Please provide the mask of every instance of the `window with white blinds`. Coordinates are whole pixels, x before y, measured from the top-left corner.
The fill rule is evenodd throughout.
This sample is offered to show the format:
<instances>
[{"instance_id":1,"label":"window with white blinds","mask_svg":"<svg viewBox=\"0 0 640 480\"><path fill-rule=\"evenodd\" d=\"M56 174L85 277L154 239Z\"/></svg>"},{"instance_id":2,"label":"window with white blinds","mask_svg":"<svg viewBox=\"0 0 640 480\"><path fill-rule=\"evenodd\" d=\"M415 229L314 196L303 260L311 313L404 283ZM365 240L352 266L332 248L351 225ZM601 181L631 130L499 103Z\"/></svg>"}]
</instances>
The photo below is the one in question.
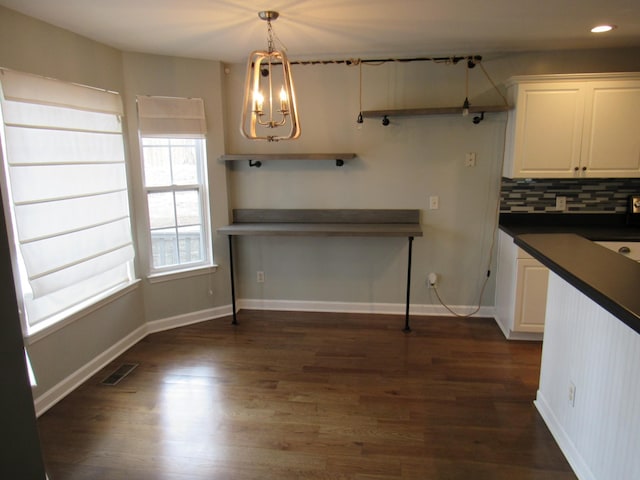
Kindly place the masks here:
<instances>
[{"instance_id":1,"label":"window with white blinds","mask_svg":"<svg viewBox=\"0 0 640 480\"><path fill-rule=\"evenodd\" d=\"M149 274L172 273L176 271L212 265L211 236L209 222L207 169L205 140L206 126L203 100L198 98L163 97L158 96L137 96L138 120L143 168L143 176L148 216L150 253Z\"/></svg>"},{"instance_id":2,"label":"window with white blinds","mask_svg":"<svg viewBox=\"0 0 640 480\"><path fill-rule=\"evenodd\" d=\"M19 272L18 292L21 299L28 334L55 322L129 284L134 280L133 267L134 251L131 232L122 123L122 104L119 94L0 68L0 106L2 118L3 196L10 234L15 240L14 253Z\"/></svg>"}]
</instances>

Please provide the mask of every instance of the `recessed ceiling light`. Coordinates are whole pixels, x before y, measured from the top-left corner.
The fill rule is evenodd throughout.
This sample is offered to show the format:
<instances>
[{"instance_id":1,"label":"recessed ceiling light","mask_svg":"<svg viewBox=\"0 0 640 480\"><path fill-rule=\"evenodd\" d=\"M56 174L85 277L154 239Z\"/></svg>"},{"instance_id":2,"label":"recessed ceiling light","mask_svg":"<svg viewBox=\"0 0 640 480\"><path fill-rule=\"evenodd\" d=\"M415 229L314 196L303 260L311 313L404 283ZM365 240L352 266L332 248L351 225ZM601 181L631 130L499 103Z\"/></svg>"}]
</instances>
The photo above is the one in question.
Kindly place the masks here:
<instances>
[{"instance_id":1,"label":"recessed ceiling light","mask_svg":"<svg viewBox=\"0 0 640 480\"><path fill-rule=\"evenodd\" d=\"M616 26L614 25L600 25L593 27L591 30L592 33L601 33L608 32L616 28Z\"/></svg>"}]
</instances>

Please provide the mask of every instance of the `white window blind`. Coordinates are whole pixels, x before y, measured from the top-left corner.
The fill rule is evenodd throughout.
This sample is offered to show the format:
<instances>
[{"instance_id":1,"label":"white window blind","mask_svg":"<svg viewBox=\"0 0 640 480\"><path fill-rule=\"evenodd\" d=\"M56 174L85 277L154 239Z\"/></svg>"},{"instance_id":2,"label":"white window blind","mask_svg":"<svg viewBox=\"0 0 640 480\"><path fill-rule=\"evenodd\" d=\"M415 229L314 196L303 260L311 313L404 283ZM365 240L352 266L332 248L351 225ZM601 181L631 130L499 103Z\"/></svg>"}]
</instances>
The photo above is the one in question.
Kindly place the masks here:
<instances>
[{"instance_id":1,"label":"white window blind","mask_svg":"<svg viewBox=\"0 0 640 480\"><path fill-rule=\"evenodd\" d=\"M133 280L132 261L134 257L129 212L124 146L121 123L122 107L120 96L116 93L8 70L0 69L0 103L3 127L4 181L10 206L12 233L17 242L21 277L19 284L29 328L66 312L74 307L97 298Z\"/></svg>"},{"instance_id":2,"label":"white window blind","mask_svg":"<svg viewBox=\"0 0 640 480\"><path fill-rule=\"evenodd\" d=\"M144 188L146 193L150 244L150 274L161 273L211 264L211 237L209 224L206 153L205 143L206 125L203 99L196 98L163 97L155 96L138 96L137 101L144 179Z\"/></svg>"}]
</instances>

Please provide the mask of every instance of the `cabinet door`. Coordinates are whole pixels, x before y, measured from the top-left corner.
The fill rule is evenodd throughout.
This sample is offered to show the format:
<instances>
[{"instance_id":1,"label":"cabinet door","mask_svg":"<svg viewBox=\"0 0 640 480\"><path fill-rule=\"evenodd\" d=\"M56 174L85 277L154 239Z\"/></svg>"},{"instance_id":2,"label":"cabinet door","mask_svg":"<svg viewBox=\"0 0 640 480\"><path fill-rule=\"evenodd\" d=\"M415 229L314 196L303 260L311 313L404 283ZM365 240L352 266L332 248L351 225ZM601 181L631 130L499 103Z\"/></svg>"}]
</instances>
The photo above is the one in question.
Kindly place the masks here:
<instances>
[{"instance_id":1,"label":"cabinet door","mask_svg":"<svg viewBox=\"0 0 640 480\"><path fill-rule=\"evenodd\" d=\"M582 160L585 176L596 177L640 177L640 124L638 120L640 109L640 82L626 81L624 82L599 82L589 87L587 92L588 98L586 103L585 116L584 137L582 149Z\"/></svg>"},{"instance_id":2,"label":"cabinet door","mask_svg":"<svg viewBox=\"0 0 640 480\"><path fill-rule=\"evenodd\" d=\"M514 331L525 332L543 332L545 319L548 280L549 270L535 259L517 259L517 265L516 298L514 321Z\"/></svg>"},{"instance_id":3,"label":"cabinet door","mask_svg":"<svg viewBox=\"0 0 640 480\"><path fill-rule=\"evenodd\" d=\"M515 129L513 133L512 171L510 175L506 171L506 176L514 178L532 178L549 177L553 178L574 177L579 164L584 110L584 93L582 85L574 82L562 83L522 84L518 86L517 103L515 118Z\"/></svg>"}]
</instances>

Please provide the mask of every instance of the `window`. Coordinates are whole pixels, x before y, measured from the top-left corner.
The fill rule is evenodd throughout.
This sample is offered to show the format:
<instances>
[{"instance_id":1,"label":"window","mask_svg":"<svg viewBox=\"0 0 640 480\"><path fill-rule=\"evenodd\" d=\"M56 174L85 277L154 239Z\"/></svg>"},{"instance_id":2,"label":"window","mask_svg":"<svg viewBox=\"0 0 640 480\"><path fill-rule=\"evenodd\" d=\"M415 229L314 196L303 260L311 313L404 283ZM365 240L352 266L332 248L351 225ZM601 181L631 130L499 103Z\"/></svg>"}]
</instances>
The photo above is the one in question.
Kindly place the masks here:
<instances>
[{"instance_id":1,"label":"window","mask_svg":"<svg viewBox=\"0 0 640 480\"><path fill-rule=\"evenodd\" d=\"M203 201L205 197L203 185L204 139L142 138L145 188L147 200L151 243L152 267L155 271L169 267L198 265L208 261L207 238Z\"/></svg>"},{"instance_id":2,"label":"window","mask_svg":"<svg viewBox=\"0 0 640 480\"><path fill-rule=\"evenodd\" d=\"M73 313L134 282L133 262L134 254L131 231L121 116L122 108L120 96L116 93L8 70L0 69L0 102L2 121L2 191L16 274L16 285L24 326L28 335L66 318Z\"/></svg>"},{"instance_id":3,"label":"window","mask_svg":"<svg viewBox=\"0 0 640 480\"><path fill-rule=\"evenodd\" d=\"M150 245L150 274L156 274L194 268L211 264L211 248L208 207L204 107L201 99L191 99L167 97L146 97L138 97L138 108L141 150L142 154L144 188L146 197Z\"/></svg>"}]
</instances>

